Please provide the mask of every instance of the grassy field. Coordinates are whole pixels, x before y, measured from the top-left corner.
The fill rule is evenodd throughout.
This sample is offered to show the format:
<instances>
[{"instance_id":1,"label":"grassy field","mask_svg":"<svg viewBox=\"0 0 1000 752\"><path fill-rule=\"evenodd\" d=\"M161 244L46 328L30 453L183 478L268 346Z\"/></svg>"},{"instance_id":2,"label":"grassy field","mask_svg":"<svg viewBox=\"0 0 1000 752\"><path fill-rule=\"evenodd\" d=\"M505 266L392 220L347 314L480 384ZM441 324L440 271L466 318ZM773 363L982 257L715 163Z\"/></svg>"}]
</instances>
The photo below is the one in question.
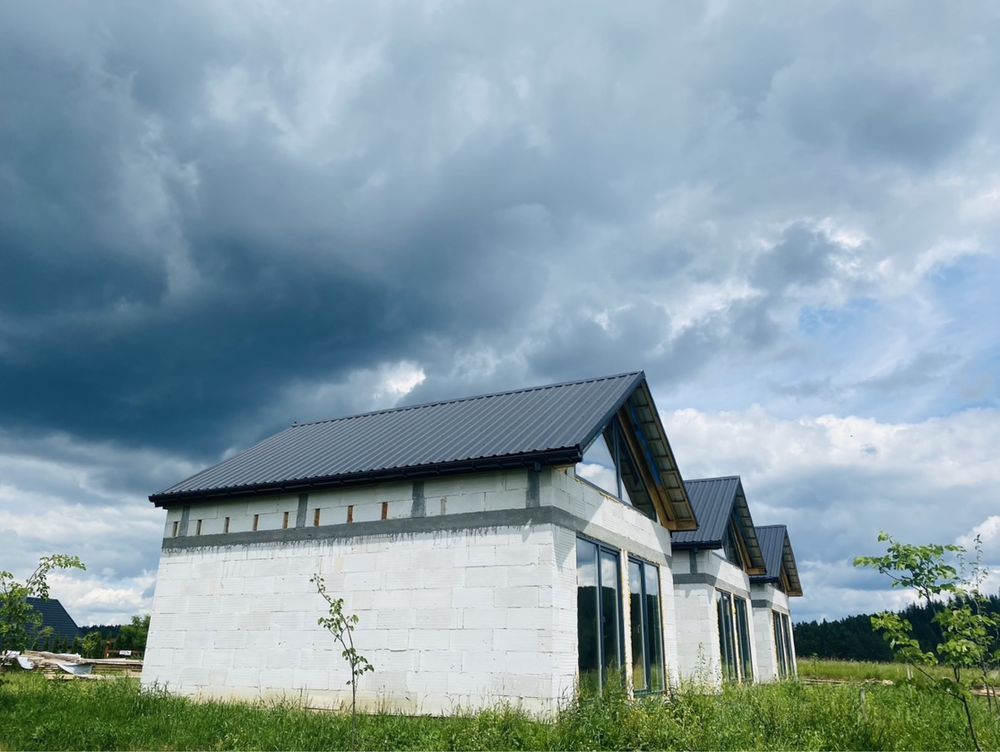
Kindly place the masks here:
<instances>
[{"instance_id":1,"label":"grassy field","mask_svg":"<svg viewBox=\"0 0 1000 752\"><path fill-rule=\"evenodd\" d=\"M885 681L901 681L910 678L918 672L908 673L906 664L897 663L886 663L851 661L823 660L808 658L798 658L798 672L801 679L828 679L852 681L878 680ZM943 667L933 667L926 670L934 676L941 678L948 678L952 676L950 669ZM1000 684L1000 672L992 672L991 676L993 685ZM978 679L973 673L966 677L976 684Z\"/></svg>"},{"instance_id":2,"label":"grassy field","mask_svg":"<svg viewBox=\"0 0 1000 752\"><path fill-rule=\"evenodd\" d=\"M871 686L862 694L858 685L820 686L786 683L778 685L729 688L720 695L685 693L668 704L660 700L630 702L615 696L566 709L554 722L540 722L510 708L441 718L416 718L393 715L366 716L359 719L359 749L693 749L848 749L965 749L971 747L959 705L911 686ZM266 704L196 703L162 694L141 692L134 679L94 682L53 682L34 675L17 675L0 687L0 749L267 749L349 749L351 720L348 715L310 712L291 703ZM982 704L976 708L983 749L1000 749L1000 726Z\"/></svg>"}]
</instances>

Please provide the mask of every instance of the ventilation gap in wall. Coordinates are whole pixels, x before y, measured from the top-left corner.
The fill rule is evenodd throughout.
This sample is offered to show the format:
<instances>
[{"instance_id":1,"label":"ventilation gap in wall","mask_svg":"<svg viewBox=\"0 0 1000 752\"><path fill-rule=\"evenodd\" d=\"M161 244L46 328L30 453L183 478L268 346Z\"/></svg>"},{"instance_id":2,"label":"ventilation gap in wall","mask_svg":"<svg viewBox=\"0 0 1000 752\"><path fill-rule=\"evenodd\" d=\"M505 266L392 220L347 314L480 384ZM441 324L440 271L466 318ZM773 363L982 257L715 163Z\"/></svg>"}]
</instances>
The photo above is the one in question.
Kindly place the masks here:
<instances>
[{"instance_id":1,"label":"ventilation gap in wall","mask_svg":"<svg viewBox=\"0 0 1000 752\"><path fill-rule=\"evenodd\" d=\"M228 533L230 529L230 517L225 517L224 524L224 533Z\"/></svg>"},{"instance_id":2,"label":"ventilation gap in wall","mask_svg":"<svg viewBox=\"0 0 1000 752\"><path fill-rule=\"evenodd\" d=\"M196 532L195 534L200 536L202 531L202 521L203 520L199 519L196 522Z\"/></svg>"},{"instance_id":3,"label":"ventilation gap in wall","mask_svg":"<svg viewBox=\"0 0 1000 752\"><path fill-rule=\"evenodd\" d=\"M259 514L255 514L253 520L253 525L252 529L253 531L257 531L259 526Z\"/></svg>"},{"instance_id":4,"label":"ventilation gap in wall","mask_svg":"<svg viewBox=\"0 0 1000 752\"><path fill-rule=\"evenodd\" d=\"M388 520L388 502L384 501L381 506L381 520Z\"/></svg>"},{"instance_id":5,"label":"ventilation gap in wall","mask_svg":"<svg viewBox=\"0 0 1000 752\"><path fill-rule=\"evenodd\" d=\"M347 508L347 523L353 523L353 517L354 505L349 505Z\"/></svg>"},{"instance_id":6,"label":"ventilation gap in wall","mask_svg":"<svg viewBox=\"0 0 1000 752\"><path fill-rule=\"evenodd\" d=\"M178 537L179 533L179 523L178 521L174 521L172 525L172 537Z\"/></svg>"},{"instance_id":7,"label":"ventilation gap in wall","mask_svg":"<svg viewBox=\"0 0 1000 752\"><path fill-rule=\"evenodd\" d=\"M314 512L313 525L317 527L320 526L320 508L315 508Z\"/></svg>"},{"instance_id":8,"label":"ventilation gap in wall","mask_svg":"<svg viewBox=\"0 0 1000 752\"><path fill-rule=\"evenodd\" d=\"M288 528L289 520L289 512L285 511L283 515L283 522L282 526L284 530Z\"/></svg>"}]
</instances>

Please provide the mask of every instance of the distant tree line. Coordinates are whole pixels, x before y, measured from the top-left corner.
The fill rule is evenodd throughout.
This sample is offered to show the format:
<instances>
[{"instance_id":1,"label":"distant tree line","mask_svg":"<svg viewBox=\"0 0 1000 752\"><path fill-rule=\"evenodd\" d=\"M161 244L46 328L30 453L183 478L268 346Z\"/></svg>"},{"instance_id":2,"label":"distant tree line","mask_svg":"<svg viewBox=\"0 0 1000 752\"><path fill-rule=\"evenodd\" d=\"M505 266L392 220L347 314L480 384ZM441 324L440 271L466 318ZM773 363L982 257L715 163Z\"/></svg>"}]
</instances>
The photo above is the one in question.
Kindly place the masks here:
<instances>
[{"instance_id":1,"label":"distant tree line","mask_svg":"<svg viewBox=\"0 0 1000 752\"><path fill-rule=\"evenodd\" d=\"M145 648L150 619L149 615L131 617L130 624L106 625L92 625L80 627L78 637L70 638L54 634L51 629L39 629L30 644L31 649L54 652L78 653L86 657L94 658L103 657L106 648L112 651L127 650L142 652Z\"/></svg>"},{"instance_id":2,"label":"distant tree line","mask_svg":"<svg viewBox=\"0 0 1000 752\"><path fill-rule=\"evenodd\" d=\"M872 628L871 615L855 615L832 621L811 621L794 624L794 637L797 656L827 659L865 661L893 661L893 655L888 643ZM919 641L922 650L931 651L940 640L938 629L934 627L932 620L936 612L924 604L913 604L898 613L912 624L914 637ZM1000 597L994 595L987 598L984 605L984 611L1000 615ZM1000 643L993 648L1000 649Z\"/></svg>"}]
</instances>

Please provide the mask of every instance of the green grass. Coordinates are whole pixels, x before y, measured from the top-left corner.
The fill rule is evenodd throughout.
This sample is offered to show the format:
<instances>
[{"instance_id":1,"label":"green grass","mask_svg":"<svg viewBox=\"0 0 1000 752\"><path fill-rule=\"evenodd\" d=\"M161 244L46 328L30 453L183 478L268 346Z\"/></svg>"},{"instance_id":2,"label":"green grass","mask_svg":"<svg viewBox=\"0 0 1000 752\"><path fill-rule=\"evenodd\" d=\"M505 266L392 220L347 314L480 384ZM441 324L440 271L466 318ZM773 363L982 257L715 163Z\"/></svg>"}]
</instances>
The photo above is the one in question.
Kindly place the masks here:
<instances>
[{"instance_id":1,"label":"green grass","mask_svg":"<svg viewBox=\"0 0 1000 752\"><path fill-rule=\"evenodd\" d=\"M829 679L851 681L879 680L884 681L901 681L911 678L919 678L919 673L915 670L908 676L906 664L896 663L826 660L807 658L799 658L797 663L799 677L803 679ZM924 669L934 676L940 678L952 678L951 670L945 667L937 666ZM1000 673L995 671L990 673L994 684L1000 684ZM979 684L977 675L970 673L964 677L974 684Z\"/></svg>"},{"instance_id":2,"label":"green grass","mask_svg":"<svg viewBox=\"0 0 1000 752\"><path fill-rule=\"evenodd\" d=\"M863 696L858 685L819 686L785 683L777 685L727 688L720 696L686 692L669 704L657 699L631 703L618 696L571 707L552 722L539 722L511 708L440 718L417 718L394 715L363 716L359 722L360 749L791 749L967 749L970 745L959 704L910 685L868 687ZM0 749L291 749L349 749L350 717L342 714L309 712L292 703L248 704L213 702L197 703L159 693L141 692L134 680L90 682L49 681L34 675L17 675L0 687ZM1000 749L1000 726L981 703L976 710L983 749Z\"/></svg>"}]
</instances>

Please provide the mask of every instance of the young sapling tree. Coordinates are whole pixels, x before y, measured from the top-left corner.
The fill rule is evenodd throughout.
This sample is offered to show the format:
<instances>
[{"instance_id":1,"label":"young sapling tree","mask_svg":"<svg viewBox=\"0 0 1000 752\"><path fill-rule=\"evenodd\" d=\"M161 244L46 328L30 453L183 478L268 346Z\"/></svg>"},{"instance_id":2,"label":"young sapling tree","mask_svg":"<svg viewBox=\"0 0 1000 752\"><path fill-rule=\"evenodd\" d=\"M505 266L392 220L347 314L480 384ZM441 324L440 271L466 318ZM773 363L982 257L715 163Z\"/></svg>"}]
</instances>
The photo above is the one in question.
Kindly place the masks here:
<instances>
[{"instance_id":1,"label":"young sapling tree","mask_svg":"<svg viewBox=\"0 0 1000 752\"><path fill-rule=\"evenodd\" d=\"M975 748L980 749L971 706L972 696L967 681L963 681L962 670L980 670L987 681L987 692L990 697L989 665L999 659L993 648L1000 623L996 616L983 612L979 607L982 596L979 590L980 575L978 562L970 575L966 570L965 550L962 546L933 544L917 545L901 543L882 531L877 540L888 544L885 555L856 557L854 566L872 568L891 578L893 587L913 590L934 614L933 620L940 643L925 651L914 636L911 623L898 614L885 612L872 616L872 628L882 632L898 660L910 664L929 681L930 686L961 703L965 712L968 729ZM942 679L934 676L926 669L935 664L951 668L952 677Z\"/></svg>"},{"instance_id":2,"label":"young sapling tree","mask_svg":"<svg viewBox=\"0 0 1000 752\"><path fill-rule=\"evenodd\" d=\"M372 664L355 649L353 638L353 632L359 621L357 614L345 614L343 598L336 598L330 595L326 588L324 578L316 572L309 581L316 585L318 592L328 604L329 616L318 618L317 623L327 629L342 647L342 656L349 666L350 677L347 683L351 686L352 700L351 710L352 720L352 748L356 748L356 728L357 724L356 703L358 681L364 673L374 671Z\"/></svg>"}]
</instances>

